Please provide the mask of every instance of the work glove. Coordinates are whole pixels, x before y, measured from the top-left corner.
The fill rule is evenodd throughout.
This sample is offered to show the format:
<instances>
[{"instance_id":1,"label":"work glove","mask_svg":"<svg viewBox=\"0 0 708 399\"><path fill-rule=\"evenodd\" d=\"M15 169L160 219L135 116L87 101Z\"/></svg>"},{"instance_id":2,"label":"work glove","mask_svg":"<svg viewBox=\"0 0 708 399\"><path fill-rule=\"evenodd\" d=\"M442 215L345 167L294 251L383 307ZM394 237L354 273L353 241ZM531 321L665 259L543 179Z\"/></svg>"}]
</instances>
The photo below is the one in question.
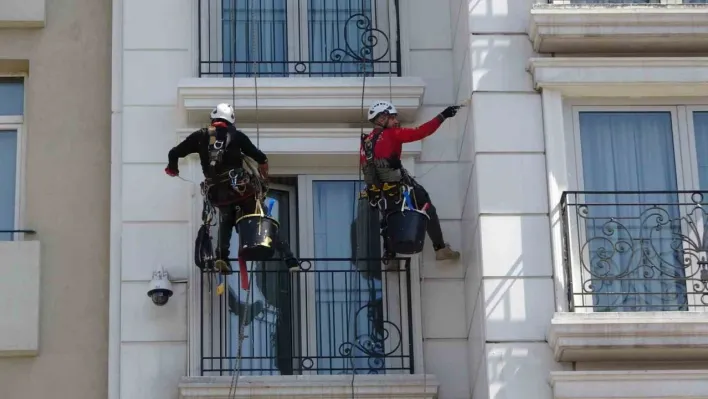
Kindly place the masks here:
<instances>
[{"instance_id":1,"label":"work glove","mask_svg":"<svg viewBox=\"0 0 708 399\"><path fill-rule=\"evenodd\" d=\"M441 116L446 119L449 118L454 117L457 113L460 107L461 106L449 106L441 112Z\"/></svg>"},{"instance_id":2,"label":"work glove","mask_svg":"<svg viewBox=\"0 0 708 399\"><path fill-rule=\"evenodd\" d=\"M164 170L167 175L173 177L174 177L179 175L179 171L178 168L172 168L168 165Z\"/></svg>"},{"instance_id":3,"label":"work glove","mask_svg":"<svg viewBox=\"0 0 708 399\"><path fill-rule=\"evenodd\" d=\"M269 169L267 161L266 163L258 165L258 170L262 177L262 178L267 180L269 176Z\"/></svg>"}]
</instances>

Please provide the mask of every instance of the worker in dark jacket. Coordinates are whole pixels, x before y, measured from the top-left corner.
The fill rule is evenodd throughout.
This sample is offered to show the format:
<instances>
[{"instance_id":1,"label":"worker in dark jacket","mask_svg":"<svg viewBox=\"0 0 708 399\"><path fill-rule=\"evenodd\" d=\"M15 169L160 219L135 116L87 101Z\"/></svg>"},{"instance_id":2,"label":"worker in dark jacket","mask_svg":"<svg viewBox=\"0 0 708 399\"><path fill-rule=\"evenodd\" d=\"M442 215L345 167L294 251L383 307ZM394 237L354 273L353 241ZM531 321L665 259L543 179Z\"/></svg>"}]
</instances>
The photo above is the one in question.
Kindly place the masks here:
<instances>
[{"instance_id":1,"label":"worker in dark jacket","mask_svg":"<svg viewBox=\"0 0 708 399\"><path fill-rule=\"evenodd\" d=\"M362 145L360 151L360 162L367 187L377 187L380 191L385 183L402 183L412 187L415 200L419 206L429 203L427 214L431 217L426 230L433 244L437 260L448 260L459 259L460 253L452 250L444 240L438 215L427 191L409 175L401 163L402 144L421 140L433 134L447 118L454 117L460 106L451 106L444 109L441 113L419 127L411 128L402 128L397 118L397 111L394 105L386 101L377 101L372 104L368 112L368 119L375 127L373 131L362 138ZM384 236L385 238L385 216L383 220ZM395 254L388 253L385 255L390 257ZM386 238L384 244L386 248Z\"/></svg>"},{"instance_id":2,"label":"worker in dark jacket","mask_svg":"<svg viewBox=\"0 0 708 399\"><path fill-rule=\"evenodd\" d=\"M268 160L265 154L254 145L247 135L234 127L235 117L234 110L229 104L221 103L210 113L211 123L209 127L197 130L168 152L169 161L165 171L170 177L179 175L178 159L194 153L198 154L205 179L204 184L208 200L219 209L219 225L215 267L226 274L232 272L228 259L231 236L235 223L241 216L255 213L259 187L258 181L268 179ZM290 250L284 242L274 243L289 265L297 263ZM257 163L257 170L248 170L248 160L244 155L250 158Z\"/></svg>"}]
</instances>

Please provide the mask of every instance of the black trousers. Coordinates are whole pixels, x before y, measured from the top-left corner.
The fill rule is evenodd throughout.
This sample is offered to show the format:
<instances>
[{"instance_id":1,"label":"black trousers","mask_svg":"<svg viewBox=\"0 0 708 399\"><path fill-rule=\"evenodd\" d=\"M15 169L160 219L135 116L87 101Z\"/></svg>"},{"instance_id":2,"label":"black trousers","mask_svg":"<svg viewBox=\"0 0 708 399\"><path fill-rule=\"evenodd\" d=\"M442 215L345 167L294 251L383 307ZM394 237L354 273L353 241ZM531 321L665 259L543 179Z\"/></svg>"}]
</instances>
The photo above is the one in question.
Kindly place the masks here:
<instances>
[{"instance_id":1,"label":"black trousers","mask_svg":"<svg viewBox=\"0 0 708 399\"><path fill-rule=\"evenodd\" d=\"M427 210L427 213L430 219L427 225L427 233L433 244L434 250L437 250L445 247L445 243L438 215L436 209L431 200L429 194L425 188L412 178L408 177L405 182L407 184L413 187L413 192L417 206L420 208L426 203L430 204ZM383 215L381 224L382 230L381 234L384 239L384 249L387 253L388 251L386 215L390 210L386 210Z\"/></svg>"},{"instance_id":2,"label":"black trousers","mask_svg":"<svg viewBox=\"0 0 708 399\"><path fill-rule=\"evenodd\" d=\"M217 240L216 257L218 259L226 261L231 257L230 250L230 243L235 225L238 219L245 215L252 214L256 212L256 200L255 196L249 196L238 202L227 204L223 204L216 207L219 209L219 219ZM292 267L297 266L297 261L287 242L283 240L278 240L273 245L275 250L279 252L281 257L286 263L288 267Z\"/></svg>"},{"instance_id":3,"label":"black trousers","mask_svg":"<svg viewBox=\"0 0 708 399\"><path fill-rule=\"evenodd\" d=\"M255 197L249 197L240 202L222 205L218 206L219 214L216 255L217 259L223 260L227 261L230 256L230 242L236 222L239 218L245 215L254 213L256 209L256 201Z\"/></svg>"}]
</instances>

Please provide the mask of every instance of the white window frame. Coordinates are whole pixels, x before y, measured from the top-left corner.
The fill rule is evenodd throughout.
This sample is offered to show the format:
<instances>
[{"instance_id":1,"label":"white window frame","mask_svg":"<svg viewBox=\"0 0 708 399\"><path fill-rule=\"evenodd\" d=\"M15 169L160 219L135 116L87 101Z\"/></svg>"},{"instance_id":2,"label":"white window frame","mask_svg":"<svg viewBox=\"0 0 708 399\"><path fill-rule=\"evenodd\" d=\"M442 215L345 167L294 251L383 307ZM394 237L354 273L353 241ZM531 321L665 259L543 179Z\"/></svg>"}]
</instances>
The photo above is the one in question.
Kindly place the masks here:
<instances>
[{"instance_id":1,"label":"white window frame","mask_svg":"<svg viewBox=\"0 0 708 399\"><path fill-rule=\"evenodd\" d=\"M215 63L204 67L209 76L219 76L223 71L221 64L223 52L222 47L222 10L220 1L208 0L198 1L197 7L201 13L201 31L197 31L201 52L198 70L201 74L202 68L201 63L207 53L211 55L208 60ZM296 73L293 62L301 61L307 65L309 58L309 40L308 1L296 0L286 0L288 55L287 62L289 76L309 76L309 71L301 74ZM396 62L394 58L398 39L396 25L396 18L403 19L403 5L399 5L399 12L397 17L394 0L370 0L372 4L372 12L371 21L372 25L378 21L379 25L373 26L384 32L389 39L389 55L392 64ZM376 72L386 71L389 67L378 64L375 68ZM373 50L379 50L377 45ZM374 58L380 55L375 54ZM298 18L300 22L298 27Z\"/></svg>"},{"instance_id":2,"label":"white window frame","mask_svg":"<svg viewBox=\"0 0 708 399\"><path fill-rule=\"evenodd\" d=\"M673 101L657 100L632 101L630 106L627 101L611 99L589 100L574 99L563 101L563 116L567 143L566 156L569 191L583 191L584 187L580 137L579 114L583 112L669 112L671 116L677 184L677 190L699 190L697 158L693 128L693 111L708 111L708 105L697 105L696 99L683 101L677 99ZM573 293L582 293L582 271L578 260L581 255L578 247L572 243L585 242L585 226L575 221L580 219L572 217L573 209L568 209L567 219L569 223L568 237L569 243L568 247L572 270ZM686 287L689 309L707 311L708 309L692 307L699 304L697 296L690 294L695 290L689 282ZM592 294L585 295L573 295L572 299L577 305L592 303ZM592 313L594 308L579 308L574 309L578 313ZM678 199L683 203L689 203L690 199L688 195L683 195ZM690 210L690 206L682 206L680 211L683 216ZM580 203L584 202L583 195L577 195L576 200ZM698 227L701 232L703 220L698 220ZM689 231L683 231L687 234L692 235ZM585 264L589 264L586 257Z\"/></svg>"},{"instance_id":3,"label":"white window frame","mask_svg":"<svg viewBox=\"0 0 708 399\"><path fill-rule=\"evenodd\" d=\"M337 180L343 181L360 179L355 168L348 173L333 175L322 174L322 168L304 168L299 171L297 189L297 202L291 199L291 218L295 219L297 223L291 223L291 229L298 229L298 251L291 247L301 258L312 258L314 254L314 246L312 238L314 234L312 191L314 182L324 180L330 181ZM191 265L189 278L190 286L188 317L189 323L189 375L198 376L201 371L201 330L200 315L203 310L200 308L202 291L200 284L200 270L193 266L193 251L189 251L190 255L189 264ZM422 255L418 254L410 258L410 273L412 309L412 314L401 314L401 320L411 319L413 342L412 362L416 374L424 373L424 355L423 351L420 271ZM202 199L198 187L194 184L192 195L191 243L196 239L196 233L201 223L201 209ZM196 156L192 156L188 161L187 172L193 182L198 182L202 180L200 165ZM403 297L389 298L388 306L397 309L391 302L396 299L403 301L402 312L407 312L405 279L401 279L398 291ZM403 343L401 348L410 348L408 322L401 326ZM316 338L313 334L310 338L302 336L301 347L316 349ZM309 307L306 311L311 315L316 314L313 291L308 299ZM386 358L385 368L392 367L392 361L401 363L399 359ZM311 317L308 331L316 331L315 325L316 321ZM308 281L308 287L314 287L314 281ZM301 374L316 374L316 371L306 372ZM307 355L301 352L300 356Z\"/></svg>"},{"instance_id":4,"label":"white window frame","mask_svg":"<svg viewBox=\"0 0 708 399\"><path fill-rule=\"evenodd\" d=\"M0 130L16 131L17 139L16 160L15 195L14 226L10 226L11 229L18 230L23 229L25 216L25 190L26 183L25 179L26 173L26 140L24 115L12 115L10 116L0 116ZM26 113L27 106L26 101L26 96L27 80L25 74L12 74L8 75L0 75L3 78L22 78L23 90L23 114ZM20 241L25 239L25 233L14 233L11 238L16 241Z\"/></svg>"}]
</instances>

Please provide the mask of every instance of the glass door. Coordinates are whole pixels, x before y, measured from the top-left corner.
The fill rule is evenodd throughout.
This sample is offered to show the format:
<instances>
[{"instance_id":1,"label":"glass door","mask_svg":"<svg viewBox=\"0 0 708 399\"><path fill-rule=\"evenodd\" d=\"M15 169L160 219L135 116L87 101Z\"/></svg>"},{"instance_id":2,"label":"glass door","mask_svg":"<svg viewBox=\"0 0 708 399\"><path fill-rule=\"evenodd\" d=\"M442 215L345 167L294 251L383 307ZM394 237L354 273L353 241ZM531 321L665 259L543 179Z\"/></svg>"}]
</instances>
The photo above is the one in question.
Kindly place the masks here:
<instances>
[{"instance_id":1,"label":"glass door","mask_svg":"<svg viewBox=\"0 0 708 399\"><path fill-rule=\"evenodd\" d=\"M293 285L287 268L280 258L280 253L276 253L273 260L265 262L251 262L247 264L251 286L250 298L247 298L247 292L241 289L239 274L235 273L227 277L226 286L228 310L228 322L226 327L228 356L235 358L238 354L240 318L247 315L245 333L247 337L243 342L241 367L243 375L292 375L293 339L291 299ZM297 254L295 243L296 222L294 218L295 201L294 188L286 186L271 185L266 201L273 200L272 215L279 223L281 239L289 243L294 253ZM234 230L231 240L232 258L236 257L234 249L239 246L238 233ZM238 271L238 262L232 262L232 268ZM235 362L231 362L231 370L235 367Z\"/></svg>"},{"instance_id":2,"label":"glass door","mask_svg":"<svg viewBox=\"0 0 708 399\"><path fill-rule=\"evenodd\" d=\"M582 306L588 306L595 312L612 311L617 312L686 310L687 302L684 265L677 255L675 237L681 234L679 195L676 191L684 188L684 177L680 154L680 125L675 107L623 107L611 109L604 107L576 107L575 121L579 139L578 174L583 193L578 199L578 227L581 268L581 278L574 281L590 297L583 299Z\"/></svg>"}]
</instances>

